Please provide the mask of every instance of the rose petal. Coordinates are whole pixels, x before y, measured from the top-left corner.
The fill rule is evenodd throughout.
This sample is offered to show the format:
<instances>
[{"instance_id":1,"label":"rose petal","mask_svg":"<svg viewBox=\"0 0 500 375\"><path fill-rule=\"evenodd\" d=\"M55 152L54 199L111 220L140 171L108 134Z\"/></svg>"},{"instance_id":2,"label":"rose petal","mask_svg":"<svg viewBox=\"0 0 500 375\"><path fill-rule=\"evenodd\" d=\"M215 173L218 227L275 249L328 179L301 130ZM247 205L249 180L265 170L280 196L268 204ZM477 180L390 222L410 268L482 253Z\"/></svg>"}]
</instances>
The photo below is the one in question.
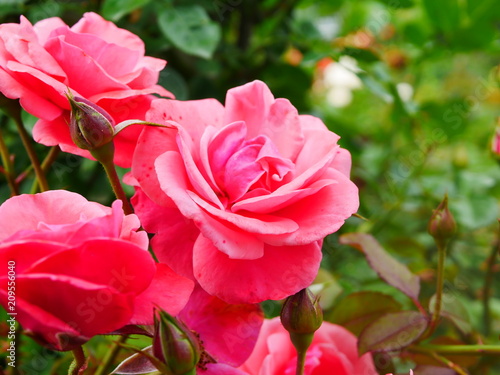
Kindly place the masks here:
<instances>
[{"instance_id":1,"label":"rose petal","mask_svg":"<svg viewBox=\"0 0 500 375\"><path fill-rule=\"evenodd\" d=\"M174 206L172 201L161 188L156 174L154 170L154 164L157 157L162 154L168 151L176 151L178 148L175 139L176 130L172 129L164 129L149 127L143 129L142 133L138 139L135 153L132 164L132 173L144 192L148 196L157 204L163 206ZM168 133L174 133L173 136Z\"/></svg>"},{"instance_id":2,"label":"rose petal","mask_svg":"<svg viewBox=\"0 0 500 375\"><path fill-rule=\"evenodd\" d=\"M142 190L137 189L132 201L135 211L140 218L143 225L146 230L151 233L156 233L152 240L151 245L156 256L159 261L168 265L178 274L194 280L192 269L192 252L194 244L199 234L199 231L191 220L186 219L176 207L165 207L159 206L149 199Z\"/></svg>"},{"instance_id":3,"label":"rose petal","mask_svg":"<svg viewBox=\"0 0 500 375\"><path fill-rule=\"evenodd\" d=\"M56 225L61 224L68 224L76 222L81 218L90 218L103 216L111 213L111 209L96 203L87 201L84 197L78 194L63 190L54 190L40 194L15 196L3 203L0 207L0 241L20 230L36 230L40 222Z\"/></svg>"},{"instance_id":4,"label":"rose petal","mask_svg":"<svg viewBox=\"0 0 500 375\"><path fill-rule=\"evenodd\" d=\"M43 273L57 275L65 275L103 285L109 285L124 294L129 293L138 294L144 291L149 285L155 272L155 264L148 252L128 242L116 239L94 239L86 242L75 248L53 254L30 268L29 273ZM132 271L140 268L141 274Z\"/></svg>"},{"instance_id":5,"label":"rose petal","mask_svg":"<svg viewBox=\"0 0 500 375\"><path fill-rule=\"evenodd\" d=\"M132 50L136 50L144 54L145 49L144 44L138 36L125 29L118 28L114 23L106 20L96 13L90 12L86 12L83 16L76 24L71 27L71 30L77 33L86 33L96 35L110 43L121 45L125 45Z\"/></svg>"},{"instance_id":6,"label":"rose petal","mask_svg":"<svg viewBox=\"0 0 500 375\"><path fill-rule=\"evenodd\" d=\"M155 275L148 288L137 297L134 303L134 314L130 324L153 324L153 312L155 308L160 308L172 315L177 315L184 307L188 301L194 287L194 282L184 277L180 276L175 273L165 264L157 263Z\"/></svg>"},{"instance_id":7,"label":"rose petal","mask_svg":"<svg viewBox=\"0 0 500 375\"><path fill-rule=\"evenodd\" d=\"M200 235L194 247L193 262L195 276L203 288L209 293L216 296L229 303L255 303L270 299L278 300L293 294L309 285L315 277L321 260L321 244L317 242L301 246L277 247L266 245L263 257L253 260L247 260L231 259L215 247L210 240Z\"/></svg>"},{"instance_id":8,"label":"rose petal","mask_svg":"<svg viewBox=\"0 0 500 375\"><path fill-rule=\"evenodd\" d=\"M226 97L225 105L226 109L225 120L226 124L238 121L245 121L248 128L248 132L247 139L253 138L259 135L267 135L275 144L284 158L294 160L302 145L303 138L299 122L297 110L285 99L275 99L266 84L260 81L255 81L229 90Z\"/></svg>"},{"instance_id":9,"label":"rose petal","mask_svg":"<svg viewBox=\"0 0 500 375\"><path fill-rule=\"evenodd\" d=\"M199 369L197 370L197 374L209 375L248 375L248 374L230 366L225 364L219 363L209 363L205 365L205 369Z\"/></svg>"},{"instance_id":10,"label":"rose petal","mask_svg":"<svg viewBox=\"0 0 500 375\"><path fill-rule=\"evenodd\" d=\"M230 305L219 299L206 293L201 287L197 286L194 291L188 303L178 316L190 329L198 333L205 349L216 361L235 366L242 364L251 353L256 342L263 319L263 313L258 305L250 304Z\"/></svg>"}]
</instances>

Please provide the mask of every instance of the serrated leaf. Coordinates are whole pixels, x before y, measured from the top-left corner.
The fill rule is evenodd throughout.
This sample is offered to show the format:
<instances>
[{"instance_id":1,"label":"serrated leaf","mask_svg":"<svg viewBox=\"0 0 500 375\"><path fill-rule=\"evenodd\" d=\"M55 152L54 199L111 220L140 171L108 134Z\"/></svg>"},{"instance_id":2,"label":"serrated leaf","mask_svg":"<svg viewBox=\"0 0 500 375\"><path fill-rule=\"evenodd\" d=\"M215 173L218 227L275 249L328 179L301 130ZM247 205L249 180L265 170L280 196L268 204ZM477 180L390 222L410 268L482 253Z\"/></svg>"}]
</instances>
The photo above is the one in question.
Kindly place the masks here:
<instances>
[{"instance_id":1,"label":"serrated leaf","mask_svg":"<svg viewBox=\"0 0 500 375\"><path fill-rule=\"evenodd\" d=\"M135 10L144 6L152 0L105 0L102 6L102 13L103 17L115 22L122 18L124 16L130 13Z\"/></svg>"},{"instance_id":2,"label":"serrated leaf","mask_svg":"<svg viewBox=\"0 0 500 375\"><path fill-rule=\"evenodd\" d=\"M424 332L428 325L428 319L422 314L415 311L403 311L394 313L387 314L374 321L365 328L359 337L358 344L358 349L360 355L370 351L381 352L386 352L399 350L408 346L420 337Z\"/></svg>"},{"instance_id":3,"label":"serrated leaf","mask_svg":"<svg viewBox=\"0 0 500 375\"><path fill-rule=\"evenodd\" d=\"M365 291L350 294L337 304L329 318L329 321L340 325L349 330L357 336L362 332L365 327L385 314L395 312L401 310L401 304L388 295L379 292Z\"/></svg>"},{"instance_id":4,"label":"serrated leaf","mask_svg":"<svg viewBox=\"0 0 500 375\"><path fill-rule=\"evenodd\" d=\"M221 38L221 32L220 25L212 21L207 14L203 7L196 5L182 6L172 8L167 8L159 15L158 20L160 29L167 39L176 47L186 53L208 59L211 58Z\"/></svg>"},{"instance_id":5,"label":"serrated leaf","mask_svg":"<svg viewBox=\"0 0 500 375\"><path fill-rule=\"evenodd\" d=\"M440 315L450 320L462 333L467 334L472 331L472 327L470 322L470 318L468 312L465 307L457 297L451 294L443 293L441 307ZM434 313L436 305L436 295L433 295L429 302L429 310Z\"/></svg>"},{"instance_id":6,"label":"serrated leaf","mask_svg":"<svg viewBox=\"0 0 500 375\"><path fill-rule=\"evenodd\" d=\"M398 289L414 300L418 300L420 289L420 281L418 277L409 271L407 267L395 259L385 251L373 236L363 233L349 233L342 235L339 239L340 243L352 246L362 251L365 255L369 264L384 281Z\"/></svg>"},{"instance_id":7,"label":"serrated leaf","mask_svg":"<svg viewBox=\"0 0 500 375\"><path fill-rule=\"evenodd\" d=\"M152 373L159 371L148 358L148 356L152 356L152 346L149 346L138 353L134 354L122 361L112 373L112 374L131 375L136 375Z\"/></svg>"}]
</instances>

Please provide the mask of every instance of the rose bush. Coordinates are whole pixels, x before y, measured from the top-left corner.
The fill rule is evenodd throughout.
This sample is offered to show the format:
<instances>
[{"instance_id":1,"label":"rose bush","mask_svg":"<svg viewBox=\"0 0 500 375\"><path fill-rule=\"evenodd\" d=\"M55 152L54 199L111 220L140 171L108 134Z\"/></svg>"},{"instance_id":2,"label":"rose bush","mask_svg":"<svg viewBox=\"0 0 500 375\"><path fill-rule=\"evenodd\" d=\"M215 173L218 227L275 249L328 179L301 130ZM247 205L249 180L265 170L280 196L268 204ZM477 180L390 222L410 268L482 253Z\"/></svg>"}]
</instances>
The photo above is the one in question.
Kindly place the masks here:
<instances>
[{"instance_id":1,"label":"rose bush","mask_svg":"<svg viewBox=\"0 0 500 375\"><path fill-rule=\"evenodd\" d=\"M76 193L55 190L33 195L22 195L11 198L0 206L0 258L4 265L14 260L16 277L16 317L26 332L45 345L57 350L68 350L80 345L94 335L109 333L129 324L153 324L153 308L158 305L173 314L177 314L187 302L195 284L191 281L176 274L166 265L156 264L147 250L148 244L147 233L137 231L141 224L135 214L125 216L121 208L121 201L115 201L112 208L88 201ZM0 275L0 303L7 309L8 274L5 266Z\"/></svg>"},{"instance_id":2,"label":"rose bush","mask_svg":"<svg viewBox=\"0 0 500 375\"><path fill-rule=\"evenodd\" d=\"M264 82L256 81L228 91L225 107L213 99L194 101L154 100L146 120L167 125L172 129L146 128L139 138L129 182L138 188L132 202L146 230L156 235L151 243L159 260L168 264L178 273L196 280L209 293L230 303L257 302L269 299L282 299L308 286L316 275L321 259L321 248L323 237L335 231L358 209L358 190L349 179L350 154L337 144L339 137L328 129L318 118L299 114L287 99L275 99Z\"/></svg>"},{"instance_id":3,"label":"rose bush","mask_svg":"<svg viewBox=\"0 0 500 375\"><path fill-rule=\"evenodd\" d=\"M305 375L377 375L370 353L359 357L356 344L357 340L355 336L344 328L325 321L315 334L311 345L306 353ZM264 321L257 343L250 357L240 368L250 375L294 375L297 358L296 351L290 340L289 334L282 325L279 318Z\"/></svg>"},{"instance_id":4,"label":"rose bush","mask_svg":"<svg viewBox=\"0 0 500 375\"><path fill-rule=\"evenodd\" d=\"M85 98L98 105L108 112L117 123L127 119L143 119L154 97L148 94L156 93L165 96L173 96L166 90L157 84L160 70L164 68L166 61L146 56L144 44L137 36L126 30L120 28L95 13L86 13L83 18L70 28L59 18L48 18L33 25L23 16L19 24L0 24L0 92L8 98L19 99L21 104L26 111L39 118L33 130L33 134L36 141L48 146L59 145L63 151L89 157L88 151L82 150L75 146L70 137L69 128L69 103L64 94L69 89L74 96ZM115 140L116 151L115 161L119 166L130 167L130 161L140 129L131 126L119 134Z\"/></svg>"}]
</instances>

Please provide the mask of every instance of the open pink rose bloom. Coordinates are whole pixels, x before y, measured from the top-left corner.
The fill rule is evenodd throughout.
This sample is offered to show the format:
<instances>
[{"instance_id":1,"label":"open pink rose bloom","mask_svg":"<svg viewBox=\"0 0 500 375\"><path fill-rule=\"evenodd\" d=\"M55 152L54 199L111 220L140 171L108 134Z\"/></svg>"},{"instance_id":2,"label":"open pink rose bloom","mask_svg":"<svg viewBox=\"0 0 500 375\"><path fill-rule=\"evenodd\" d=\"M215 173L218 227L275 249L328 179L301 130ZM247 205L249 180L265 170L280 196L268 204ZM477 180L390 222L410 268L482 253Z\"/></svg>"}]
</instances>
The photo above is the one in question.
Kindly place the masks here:
<instances>
[{"instance_id":1,"label":"open pink rose bloom","mask_svg":"<svg viewBox=\"0 0 500 375\"><path fill-rule=\"evenodd\" d=\"M166 125L171 128L145 128L138 141L129 182L137 186L132 203L145 229L155 235L151 243L156 256L178 273L196 281L209 293L229 303L254 303L269 299L282 299L310 285L317 273L321 259L321 244L325 236L336 231L358 208L358 190L349 177L351 162L349 153L338 145L339 136L329 131L319 118L307 115L300 115L287 99L275 99L264 82L255 81L227 92L225 107L214 99L193 101L155 100L147 114L148 121Z\"/></svg>"},{"instance_id":2,"label":"open pink rose bloom","mask_svg":"<svg viewBox=\"0 0 500 375\"><path fill-rule=\"evenodd\" d=\"M145 46L141 39L127 30L121 29L94 13L86 13L82 19L70 28L59 18L48 18L33 25L22 16L20 24L0 24L0 92L8 98L19 99L21 104L26 111L39 118L33 130L33 135L36 141L48 146L59 145L63 151L90 157L88 152L75 146L71 139L68 125L70 105L64 94L69 90L76 96L85 98L101 107L110 114L116 123L130 119L143 119L154 97L148 94L154 93L172 98L172 94L157 84L159 73L167 63L163 60L145 56ZM131 127L118 134L115 140L115 163L124 167L129 167L140 128Z\"/></svg>"},{"instance_id":3,"label":"open pink rose bloom","mask_svg":"<svg viewBox=\"0 0 500 375\"><path fill-rule=\"evenodd\" d=\"M77 194L61 190L55 190L39 194L13 197L0 206L0 259L5 265L9 260L16 263L16 304L17 318L26 332L48 347L59 350L69 350L80 345L96 334L110 333L129 324L152 324L154 307L161 307L173 314L177 314L184 308L194 287L194 282L175 274L167 265L155 263L147 250L148 240L146 233L137 231L141 223L135 215L124 215L119 201L114 202L112 209L90 201ZM0 274L0 303L7 307L7 274Z\"/></svg>"}]
</instances>

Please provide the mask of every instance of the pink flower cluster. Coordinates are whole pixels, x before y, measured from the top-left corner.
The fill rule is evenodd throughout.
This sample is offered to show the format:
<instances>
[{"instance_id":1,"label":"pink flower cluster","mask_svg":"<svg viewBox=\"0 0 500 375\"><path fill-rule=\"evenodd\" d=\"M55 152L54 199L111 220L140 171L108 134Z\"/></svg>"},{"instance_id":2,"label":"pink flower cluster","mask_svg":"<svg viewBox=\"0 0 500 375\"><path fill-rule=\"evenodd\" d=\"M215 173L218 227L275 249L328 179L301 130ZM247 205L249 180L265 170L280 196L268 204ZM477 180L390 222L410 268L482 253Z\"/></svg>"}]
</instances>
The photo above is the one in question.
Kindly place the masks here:
<instances>
[{"instance_id":1,"label":"pink flower cluster","mask_svg":"<svg viewBox=\"0 0 500 375\"><path fill-rule=\"evenodd\" d=\"M106 110L116 123L132 119L146 120L166 127L134 126L119 133L114 140L116 165L132 167L125 180L137 191L131 201L136 214L125 215L118 200L111 208L89 201L74 192L56 191L13 197L0 206L0 260L16 262L18 319L28 333L45 345L58 350L70 350L98 334L121 333L131 325L152 325L154 308L162 308L185 323L199 337L204 353L198 373L229 374L292 374L294 352L282 325L276 319L264 322L258 302L283 299L312 284L320 264L323 237L338 230L358 208L358 190L349 177L351 162L349 152L337 145L339 138L316 117L300 114L287 99L275 99L265 83L257 81L229 90L224 105L213 99L186 101L155 99L150 93L172 96L156 82L165 62L145 55L143 42L136 36L90 12L71 28L55 17L33 25L24 17L19 24L0 24L0 92L8 98L18 99L25 110L39 118L33 133L35 140L46 145L59 145L62 150L87 157L91 154L73 145L67 124L70 107L64 95L68 90ZM307 357L306 374L345 374L376 374L369 356L358 358L355 337L343 328L325 322L317 334ZM0 274L0 304L7 306L7 276L3 269ZM158 262L148 253L149 244ZM147 233L154 235L150 245Z\"/></svg>"}]
</instances>

